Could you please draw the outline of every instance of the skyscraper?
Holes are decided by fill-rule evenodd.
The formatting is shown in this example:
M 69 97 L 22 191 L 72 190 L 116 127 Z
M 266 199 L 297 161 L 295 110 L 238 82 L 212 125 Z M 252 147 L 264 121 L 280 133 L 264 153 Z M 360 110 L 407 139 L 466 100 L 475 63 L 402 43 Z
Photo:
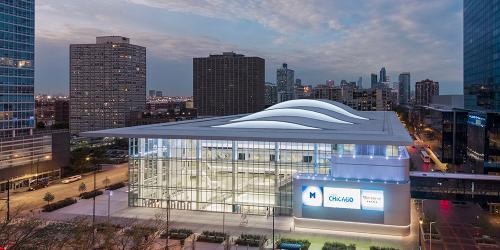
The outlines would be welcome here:
M 294 77 L 294 70 L 288 69 L 287 64 L 283 63 L 282 67 L 277 69 L 277 86 L 278 98 L 278 102 L 281 102 L 295 99 Z
M 377 74 L 373 73 L 371 75 L 371 86 L 369 87 L 373 88 L 376 88 L 378 84 Z
M 198 111 L 198 115 L 203 116 L 219 116 L 257 112 L 263 109 L 265 104 L 265 60 L 259 57 L 249 57 L 231 52 L 225 52 L 219 55 L 211 55 L 208 57 L 193 59 L 193 92 L 194 104 Z
M 129 38 L 118 36 L 96 37 L 96 44 L 70 44 L 70 132 L 75 135 L 81 132 L 112 128 L 125 127 L 141 112 L 145 109 L 146 97 L 146 47 L 130 44 Z
M 465 107 L 469 109 L 477 109 L 495 111 L 500 111 L 500 72 L 499 68 L 500 62 L 500 21 L 500 10 L 500 1 L 486 1 L 464 0 L 464 40 L 464 83 Z
M 361 89 L 363 88 L 362 85 L 363 85 L 362 81 L 362 77 L 360 76 L 358 79 L 357 83 L 357 87 Z
M 69 150 L 69 141 L 59 140 L 62 133 L 56 132 L 34 132 L 35 126 L 34 75 L 35 5 L 35 0 L 26 0 L 22 1 L 0 1 L 0 32 L 1 42 L 0 51 L 1 55 L 0 60 L 0 191 L 30 186 L 49 177 L 56 178 L 60 175 L 61 165 L 68 163 L 64 158 L 68 159 L 69 152 L 64 152 L 64 145 L 68 143 Z M 62 146 L 63 156 L 57 152 Z M 6 185 L 10 179 L 10 186 Z
M 275 84 L 268 82 L 266 82 L 265 85 L 265 107 L 269 107 L 277 103 L 277 88 Z
M 399 75 L 398 90 L 398 101 L 399 105 L 405 105 L 409 104 L 410 96 L 410 84 L 411 80 L 410 76 L 410 72 L 404 72 Z
M 431 80 L 427 79 L 419 82 L 416 82 L 415 89 L 415 104 L 418 105 L 424 106 L 428 106 L 431 101 L 433 96 L 435 96 L 439 95 L 439 82 L 435 82 Z
M 384 83 L 388 81 L 385 67 L 382 67 L 380 71 L 380 82 L 383 83 Z

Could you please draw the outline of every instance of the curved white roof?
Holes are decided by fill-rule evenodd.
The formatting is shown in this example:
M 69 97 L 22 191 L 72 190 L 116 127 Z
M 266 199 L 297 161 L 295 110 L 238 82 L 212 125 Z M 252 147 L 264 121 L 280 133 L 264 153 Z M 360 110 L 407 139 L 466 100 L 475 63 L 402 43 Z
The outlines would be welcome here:
M 215 140 L 262 141 L 292 141 L 296 142 L 366 144 L 405 145 L 410 145 L 413 141 L 404 127 L 394 112 L 382 111 L 360 111 L 354 110 L 342 104 L 327 100 L 302 100 L 293 100 L 277 104 L 263 111 L 252 114 L 243 114 L 182 121 L 105 130 L 82 133 L 83 136 L 98 137 L 112 136 L 117 137 L 140 138 L 200 139 Z
M 256 128 L 260 129 L 264 128 L 273 129 L 302 129 L 300 130 L 307 129 L 318 129 L 320 128 L 316 128 L 288 122 L 276 121 L 244 121 L 240 122 L 230 123 L 226 124 L 213 126 L 211 127 L 218 128 L 248 128 L 252 129 Z
M 310 119 L 314 119 L 323 121 L 327 122 L 345 124 L 353 124 L 353 123 L 335 118 L 315 111 L 301 109 L 295 108 L 283 108 L 281 109 L 270 109 L 259 112 L 242 117 L 237 119 L 231 120 L 233 122 L 254 120 L 262 118 L 267 118 L 276 117 L 274 118 L 283 117 L 298 117 Z
M 276 104 L 268 108 L 267 110 L 280 109 L 288 108 L 303 107 L 310 107 L 324 109 L 336 112 L 338 113 L 352 118 L 364 120 L 368 120 L 370 119 L 355 114 L 351 111 L 349 111 L 345 108 L 339 107 L 342 105 L 335 105 L 335 102 L 327 102 L 318 100 L 306 99 L 299 99 L 297 100 L 292 100 Z

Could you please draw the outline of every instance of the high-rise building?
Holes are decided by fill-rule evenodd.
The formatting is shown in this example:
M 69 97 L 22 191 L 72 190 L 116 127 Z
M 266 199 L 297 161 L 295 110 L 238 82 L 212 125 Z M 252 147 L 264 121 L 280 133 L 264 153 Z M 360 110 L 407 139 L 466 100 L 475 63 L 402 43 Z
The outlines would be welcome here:
M 371 75 L 371 86 L 369 87 L 374 88 L 376 88 L 378 84 L 378 78 L 377 74 L 373 73 Z
M 385 67 L 382 67 L 380 71 L 380 83 L 384 83 L 388 81 Z
M 296 78 L 298 79 L 295 79 L 295 84 L 298 85 L 302 85 L 302 80 L 300 78 Z
M 326 80 L 325 83 L 327 86 L 334 86 L 334 80 Z
M 156 97 L 162 97 L 163 96 L 162 91 L 156 91 L 155 94 Z
M 363 88 L 362 78 L 361 75 L 358 79 L 357 83 L 357 87 L 361 89 L 362 88 Z
M 277 69 L 277 86 L 278 98 L 278 102 L 281 102 L 295 99 L 295 95 L 294 74 L 294 70 L 288 69 L 287 64 L 283 63 L 282 67 Z
M 464 43 L 463 53 L 464 63 L 464 85 L 465 107 L 469 109 L 481 110 L 500 111 L 500 72 L 499 68 L 500 62 L 500 21 L 500 10 L 500 1 L 487 1 L 465 0 L 464 3 L 463 23 Z
M 125 127 L 145 108 L 146 98 L 146 47 L 130 44 L 129 38 L 117 36 L 96 37 L 96 44 L 70 44 L 70 133 L 75 134 L 85 131 L 92 131 L 101 129 Z
M 60 175 L 61 165 L 67 164 L 69 152 L 63 152 L 65 148 L 69 150 L 69 140 L 59 139 L 64 137 L 65 132 L 40 132 L 35 130 L 34 70 L 35 10 L 35 0 L 26 0 L 22 1 L 0 1 L 0 19 L 1 27 L 0 32 L 1 42 L 0 51 L 1 55 L 0 60 L 0 192 L 5 190 L 31 186 L 37 183 L 46 181 L 50 178 L 56 178 Z
M 149 90 L 149 97 L 155 97 L 156 95 L 156 90 Z
M 231 52 L 225 52 L 219 55 L 211 55 L 208 57 L 193 59 L 193 95 L 195 108 L 197 108 L 199 116 L 219 116 L 257 112 L 263 109 L 265 104 L 265 60 L 259 57 L 249 57 Z
M 435 96 L 439 95 L 439 82 L 432 81 L 432 80 L 427 79 L 417 82 L 416 81 L 415 90 L 415 104 L 417 105 L 424 106 L 428 106 L 431 101 L 433 96 Z
M 335 86 L 326 84 L 324 85 L 318 85 L 313 88 L 312 95 L 314 99 L 325 99 L 340 102 L 342 102 L 342 90 L 339 86 Z
M 398 104 L 401 105 L 405 105 L 409 104 L 410 98 L 410 83 L 411 81 L 410 76 L 410 72 L 404 72 L 399 75 L 398 89 L 397 94 L 398 92 Z
M 268 82 L 266 82 L 265 85 L 265 107 L 269 107 L 277 103 L 277 87 L 275 84 Z

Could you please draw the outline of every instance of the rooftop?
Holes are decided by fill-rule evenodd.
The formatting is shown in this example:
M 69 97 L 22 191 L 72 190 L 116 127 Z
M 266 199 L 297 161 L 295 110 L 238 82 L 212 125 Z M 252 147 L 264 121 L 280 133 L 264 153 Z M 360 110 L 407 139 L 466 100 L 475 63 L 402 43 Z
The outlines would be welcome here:
M 331 143 L 366 144 L 397 145 L 410 145 L 413 141 L 393 111 L 357 111 L 345 105 L 333 101 L 321 100 L 300 99 L 279 103 L 257 113 L 209 118 L 158 124 L 95 131 L 82 133 L 82 136 L 93 137 L 157 138 L 222 140 L 259 141 L 281 141 Z

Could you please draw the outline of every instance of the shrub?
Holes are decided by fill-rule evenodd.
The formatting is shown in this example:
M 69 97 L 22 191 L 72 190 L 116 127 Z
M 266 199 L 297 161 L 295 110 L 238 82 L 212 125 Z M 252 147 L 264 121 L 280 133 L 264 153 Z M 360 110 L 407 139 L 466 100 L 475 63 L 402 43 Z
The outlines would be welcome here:
M 337 242 L 325 242 L 322 248 L 322 250 L 355 250 L 356 248 L 355 244 L 351 244 L 347 245 L 343 243 Z
M 262 235 L 261 235 L 241 234 L 239 238 L 237 239 L 235 243 L 242 246 L 259 247 L 260 247 L 260 245 L 266 241 L 266 236 Z
M 80 197 L 83 199 L 89 199 L 99 195 L 102 195 L 103 193 L 103 191 L 99 190 L 92 190 L 94 191 L 85 192 L 80 194 Z
M 183 240 L 193 234 L 192 230 L 188 229 L 169 229 L 169 233 L 170 239 Z M 161 234 L 160 238 L 165 238 L 166 234 L 166 232 L 165 232 Z
M 126 186 L 124 182 L 120 182 L 118 183 L 112 184 L 107 187 L 108 190 L 115 190 Z
M 398 250 L 400 249 L 389 247 L 384 247 L 374 246 L 370 246 L 370 248 L 368 249 L 373 250 Z
M 221 232 L 211 231 L 203 231 L 203 233 L 202 234 L 198 236 L 197 241 L 215 243 L 222 243 L 227 238 L 227 234 Z
M 311 244 L 308 240 L 302 240 L 287 238 L 281 238 L 278 242 L 277 244 L 280 248 L 281 246 L 281 244 L 284 243 L 300 244 L 301 246 L 301 250 L 305 250 L 309 249 L 309 248 Z
M 67 198 L 51 204 L 48 204 L 43 207 L 43 211 L 45 212 L 49 212 L 65 207 L 73 204 L 77 202 L 76 199 L 71 198 Z

